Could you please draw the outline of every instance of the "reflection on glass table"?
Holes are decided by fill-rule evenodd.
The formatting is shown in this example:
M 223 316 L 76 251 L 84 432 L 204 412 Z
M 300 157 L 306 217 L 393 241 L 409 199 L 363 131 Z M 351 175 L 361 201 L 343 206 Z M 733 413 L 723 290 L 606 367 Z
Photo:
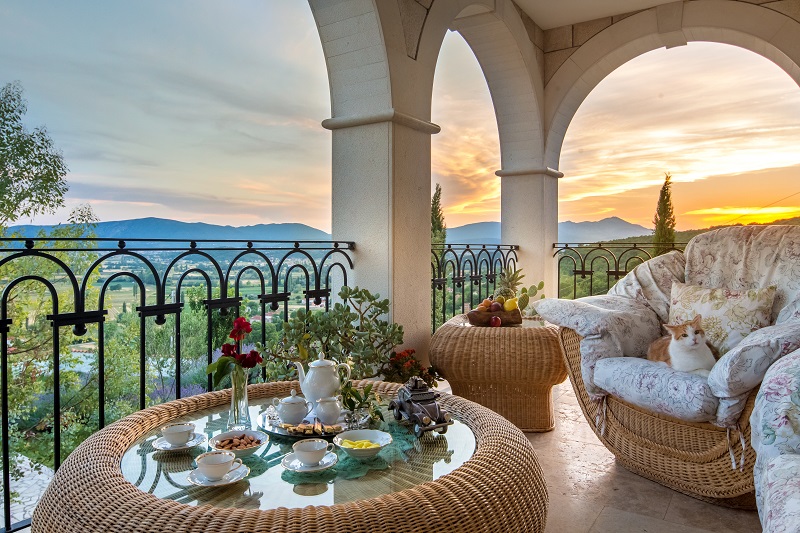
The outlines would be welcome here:
M 122 458 L 121 469 L 126 479 L 145 492 L 186 504 L 253 509 L 300 508 L 310 505 L 331 505 L 397 492 L 436 479 L 458 468 L 474 454 L 476 447 L 475 436 L 467 426 L 456 420 L 444 436 L 430 432 L 418 440 L 410 428 L 394 420 L 390 412 L 384 411 L 385 421 L 377 428 L 392 434 L 394 442 L 372 459 L 361 461 L 348 456 L 344 451 L 337 449 L 338 462 L 329 469 L 311 473 L 292 472 L 282 467 L 281 462 L 298 439 L 271 435 L 254 454 L 242 460 L 251 471 L 244 480 L 224 486 L 200 487 L 189 482 L 188 475 L 196 467 L 195 458 L 209 450 L 208 439 L 226 430 L 227 407 L 197 412 L 175 421 L 193 422 L 196 426 L 195 431 L 206 435 L 207 439 L 197 446 L 183 451 L 159 451 L 152 444 L 160 435 L 157 430 L 145 435 L 131 446 Z M 259 421 L 273 401 L 269 398 L 251 406 L 251 420 Z

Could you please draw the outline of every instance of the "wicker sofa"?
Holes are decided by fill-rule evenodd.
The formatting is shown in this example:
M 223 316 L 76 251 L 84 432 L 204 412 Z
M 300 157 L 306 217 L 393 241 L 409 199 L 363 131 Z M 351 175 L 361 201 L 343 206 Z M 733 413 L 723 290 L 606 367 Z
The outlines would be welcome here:
M 562 327 L 560 334 L 569 376 L 585 415 L 600 440 L 623 466 L 641 475 L 696 498 L 731 507 L 755 509 L 753 468 L 756 455 L 750 443 L 750 419 L 758 386 L 772 362 L 800 347 L 800 226 L 749 226 L 719 229 L 697 236 L 688 244 L 685 253 L 673 252 L 640 264 L 605 295 L 574 300 L 541 300 L 535 308 L 545 319 Z M 731 315 L 741 323 L 731 323 L 730 346 L 708 377 L 681 372 L 645 359 L 649 344 L 662 335 L 661 324 L 675 322 L 674 313 L 692 311 L 681 297 L 687 290 L 694 291 L 698 307 L 718 300 L 747 301 L 761 310 L 735 311 Z M 744 326 L 749 330 L 737 338 L 733 330 Z M 704 329 L 714 325 L 714 318 L 704 319 Z

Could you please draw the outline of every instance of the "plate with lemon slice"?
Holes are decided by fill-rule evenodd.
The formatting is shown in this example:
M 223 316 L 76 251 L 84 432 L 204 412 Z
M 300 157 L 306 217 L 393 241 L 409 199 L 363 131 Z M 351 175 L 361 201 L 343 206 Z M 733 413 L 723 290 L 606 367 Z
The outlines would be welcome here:
M 392 443 L 393 439 L 389 433 L 378 430 L 362 429 L 364 430 L 357 430 L 345 431 L 337 435 L 333 440 L 334 444 L 345 451 L 349 455 L 354 458 L 363 459 L 374 457 L 384 448 Z

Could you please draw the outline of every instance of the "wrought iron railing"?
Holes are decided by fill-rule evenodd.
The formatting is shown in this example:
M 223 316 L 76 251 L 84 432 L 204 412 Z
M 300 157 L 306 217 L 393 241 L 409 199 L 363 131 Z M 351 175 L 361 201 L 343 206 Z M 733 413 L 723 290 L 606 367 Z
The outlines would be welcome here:
M 431 323 L 433 332 L 442 324 L 454 316 L 475 307 L 485 298 L 493 293 L 497 276 L 505 269 L 516 268 L 518 245 L 459 244 L 433 245 L 431 260 L 432 286 L 432 310 Z
M 4 531 L 12 532 L 30 525 L 30 518 L 12 517 L 13 479 L 19 480 L 23 456 L 47 457 L 52 443 L 49 468 L 57 469 L 63 459 L 85 436 L 133 410 L 166 400 L 211 389 L 211 377 L 205 375 L 205 366 L 212 361 L 212 354 L 224 341 L 234 316 L 245 314 L 252 319 L 255 332 L 260 323 L 262 343 L 273 330 L 269 315 L 276 313 L 287 319 L 291 308 L 330 307 L 332 288 L 345 285 L 352 270 L 352 242 L 298 242 L 215 240 L 62 238 L 0 238 L 0 296 L 3 519 Z M 134 364 L 122 369 L 120 358 Z M 77 340 L 92 339 L 79 345 Z
M 604 294 L 620 279 L 636 266 L 656 255 L 656 247 L 651 243 L 557 243 L 553 245 L 558 271 L 558 297 L 572 299 L 592 295 Z M 687 243 L 673 243 L 670 248 L 674 250 L 683 250 Z

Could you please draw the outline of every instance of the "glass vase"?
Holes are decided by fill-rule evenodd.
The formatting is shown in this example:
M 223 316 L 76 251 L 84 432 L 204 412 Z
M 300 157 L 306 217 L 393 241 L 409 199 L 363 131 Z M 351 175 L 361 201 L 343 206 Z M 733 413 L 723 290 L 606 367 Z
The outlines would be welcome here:
M 251 429 L 251 424 L 249 411 L 247 387 L 248 383 L 248 374 L 242 366 L 235 365 L 230 375 L 232 388 L 231 399 L 231 406 L 229 411 L 227 428 L 229 431 Z

